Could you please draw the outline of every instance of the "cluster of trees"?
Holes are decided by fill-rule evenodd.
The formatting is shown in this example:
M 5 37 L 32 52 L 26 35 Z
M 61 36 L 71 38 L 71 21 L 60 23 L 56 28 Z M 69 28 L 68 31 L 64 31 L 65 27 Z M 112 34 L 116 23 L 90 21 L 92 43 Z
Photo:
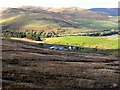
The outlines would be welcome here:
M 82 33 L 78 35 L 80 36 L 107 36 L 117 34 L 119 33 L 119 30 L 112 30 L 110 31 L 103 31 L 99 32 L 101 31 L 97 32 L 86 33 Z
M 38 41 L 42 41 L 41 40 L 42 37 L 46 38 L 51 37 L 58 37 L 58 34 L 52 31 L 52 32 L 36 31 L 33 30 L 29 31 L 31 30 L 20 31 L 6 30 L 2 30 L 2 37 L 13 37 L 22 38 L 26 38 Z

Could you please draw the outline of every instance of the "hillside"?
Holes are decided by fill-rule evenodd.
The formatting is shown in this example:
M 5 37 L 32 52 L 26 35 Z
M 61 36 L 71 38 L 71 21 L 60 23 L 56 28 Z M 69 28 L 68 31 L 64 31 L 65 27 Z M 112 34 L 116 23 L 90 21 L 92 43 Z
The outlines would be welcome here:
M 0 15 L 2 15 L 2 20 L 0 20 L 0 25 L 2 25 L 2 35 L 1 39 L 2 41 L 1 45 L 2 49 L 2 76 L 1 80 L 3 89 L 7 90 L 10 89 L 12 90 L 17 89 L 24 89 L 28 90 L 33 89 L 41 89 L 45 90 L 50 88 L 51 89 L 55 89 L 59 88 L 59 89 L 63 90 L 63 87 L 66 90 L 78 90 L 84 88 L 89 88 L 94 89 L 101 88 L 103 89 L 110 88 L 114 90 L 119 88 L 118 78 L 120 75 L 118 60 L 119 54 L 118 52 L 119 46 L 118 47 L 119 39 L 117 35 L 119 31 L 118 28 L 118 23 L 117 16 L 110 17 L 109 15 L 104 14 L 93 11 L 75 7 L 63 8 L 56 8 L 36 7 L 28 6 L 26 7 L 0 9 Z M 112 36 L 106 36 L 110 34 Z
M 89 88 L 91 89 L 96 88 L 94 89 L 101 88 L 106 90 L 106 89 L 110 88 L 113 90 L 118 90 L 119 87 L 118 78 L 120 75 L 120 73 L 118 69 L 119 64 L 118 63 L 118 58 L 116 57 L 110 56 L 108 55 L 106 56 L 98 54 L 89 54 L 74 52 L 59 51 L 46 49 L 40 47 L 40 44 L 36 43 L 23 41 L 7 39 L 2 39 L 2 86 L 4 90 L 11 90 L 22 89 L 24 88 L 25 90 L 36 89 L 54 89 L 58 88 L 63 90 L 64 87 L 64 89 L 73 90 L 79 90 L 83 88 Z
M 117 29 L 117 22 L 109 19 L 107 15 L 100 13 L 95 12 L 88 10 L 74 7 L 68 8 L 53 8 L 35 7 L 22 7 L 20 8 L 8 8 L 4 10 L 2 10 L 1 15 L 2 15 L 2 19 L 0 22 L 2 25 L 3 29 L 19 30 L 23 31 L 24 30 L 36 30 L 49 32 L 54 31 L 62 31 L 66 33 L 70 33 L 68 32 L 76 33 L 85 32 L 95 30 L 106 30 Z M 71 31 L 75 31 L 73 32 Z

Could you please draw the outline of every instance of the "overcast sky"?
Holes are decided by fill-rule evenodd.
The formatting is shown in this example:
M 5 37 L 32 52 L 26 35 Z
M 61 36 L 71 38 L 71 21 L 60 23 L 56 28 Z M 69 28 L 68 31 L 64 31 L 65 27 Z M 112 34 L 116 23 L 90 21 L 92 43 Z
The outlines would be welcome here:
M 35 6 L 50 7 L 74 7 L 89 8 L 114 8 L 118 7 L 118 4 L 119 0 L 4 0 L 0 1 L 0 7 L 14 7 L 25 6 L 29 6 L 27 5 L 31 6 Z

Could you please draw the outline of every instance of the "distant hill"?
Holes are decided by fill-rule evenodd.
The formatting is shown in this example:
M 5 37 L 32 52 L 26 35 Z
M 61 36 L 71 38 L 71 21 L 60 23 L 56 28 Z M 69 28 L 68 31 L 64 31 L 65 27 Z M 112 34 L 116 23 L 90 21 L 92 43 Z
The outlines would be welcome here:
M 109 19 L 108 15 L 107 15 L 93 11 L 80 8 L 75 7 L 63 8 L 51 8 L 41 7 L 37 7 L 27 6 L 29 7 L 12 8 L 8 8 L 1 11 L 3 12 L 0 12 L 2 16 L 2 20 L 0 20 L 0 23 L 4 29 L 19 30 L 39 30 L 49 32 L 54 31 L 58 31 L 66 33 L 66 34 L 84 32 L 94 30 L 107 30 L 116 29 L 117 27 L 117 22 L 114 21 Z
M 108 15 L 111 16 L 120 16 L 120 15 L 118 15 L 118 10 L 120 10 L 119 8 L 91 8 L 93 9 L 89 9 L 89 10 L 97 12 L 100 12 Z

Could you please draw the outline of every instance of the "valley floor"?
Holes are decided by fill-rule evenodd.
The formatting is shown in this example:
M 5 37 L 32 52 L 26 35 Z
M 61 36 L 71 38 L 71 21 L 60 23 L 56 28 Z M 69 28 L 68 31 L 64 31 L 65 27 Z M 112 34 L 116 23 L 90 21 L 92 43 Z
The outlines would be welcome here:
M 74 52 L 72 52 L 58 51 L 40 48 L 38 43 L 22 41 L 18 40 L 4 39 L 3 37 L 2 42 L 2 81 L 3 87 L 4 89 L 23 88 L 51 88 L 68 88 L 68 89 L 72 88 L 76 90 L 76 89 L 83 88 L 111 88 L 115 90 L 119 85 L 118 81 L 118 77 L 120 76 L 118 59 L 117 57 L 100 55 L 100 54 L 89 54 Z

